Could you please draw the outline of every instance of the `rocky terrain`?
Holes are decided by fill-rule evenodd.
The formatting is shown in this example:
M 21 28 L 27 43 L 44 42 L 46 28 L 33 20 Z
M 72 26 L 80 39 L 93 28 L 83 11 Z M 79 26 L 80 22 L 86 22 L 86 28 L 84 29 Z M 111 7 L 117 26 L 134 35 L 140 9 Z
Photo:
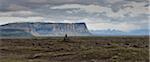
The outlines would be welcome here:
M 23 39 L 1 39 L 0 42 L 0 62 L 149 62 L 149 37 L 147 36 L 133 36 L 129 37 L 123 36 L 121 37 L 70 37 L 69 36 L 68 41 L 64 41 L 63 38 L 64 37 L 43 37 Z

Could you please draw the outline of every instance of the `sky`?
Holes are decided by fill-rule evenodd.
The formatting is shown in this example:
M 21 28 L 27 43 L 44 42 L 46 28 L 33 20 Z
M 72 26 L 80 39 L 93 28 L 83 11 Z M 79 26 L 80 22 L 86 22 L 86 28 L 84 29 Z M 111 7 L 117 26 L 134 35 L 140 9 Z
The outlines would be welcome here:
M 60 22 L 65 23 L 69 23 L 84 22 L 86 23 L 89 30 L 108 30 L 106 29 L 118 30 L 126 32 L 133 30 L 140 29 L 149 29 L 149 18 L 150 14 L 149 11 L 150 3 L 149 5 L 149 0 L 0 0 L 0 25 L 8 23 L 19 22 L 51 22 L 56 23 Z

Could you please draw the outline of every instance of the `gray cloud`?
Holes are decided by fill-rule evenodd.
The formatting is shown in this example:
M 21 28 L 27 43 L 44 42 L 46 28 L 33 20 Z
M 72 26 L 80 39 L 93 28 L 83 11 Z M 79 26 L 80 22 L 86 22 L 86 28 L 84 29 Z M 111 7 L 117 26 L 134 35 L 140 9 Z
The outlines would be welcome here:
M 140 2 L 149 2 L 149 0 L 126 0 L 124 1 L 129 1 Z
M 88 19 L 89 20 L 102 22 L 113 23 L 122 23 L 126 22 L 127 23 L 133 23 L 137 22 L 138 25 L 140 23 L 144 25 L 145 22 L 147 22 L 149 14 L 148 13 L 148 9 L 147 9 L 149 6 L 148 0 L 37 0 L 39 1 L 35 0 L 0 0 L 0 17 L 41 17 L 46 18 L 43 20 L 49 20 L 58 21 L 69 20 L 71 21 Z

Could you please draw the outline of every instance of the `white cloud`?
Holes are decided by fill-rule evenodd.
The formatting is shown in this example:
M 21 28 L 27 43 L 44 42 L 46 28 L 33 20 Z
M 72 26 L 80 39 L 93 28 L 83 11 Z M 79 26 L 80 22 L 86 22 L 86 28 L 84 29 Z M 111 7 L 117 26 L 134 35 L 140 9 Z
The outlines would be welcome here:
M 0 16 L 2 17 L 6 16 L 5 17 L 11 16 L 10 17 L 14 16 L 18 16 L 22 17 L 20 16 L 25 17 L 23 16 L 28 17 L 38 15 L 37 13 L 29 11 L 13 11 L 9 12 L 0 12 Z
M 86 22 L 87 25 L 89 30 L 103 30 L 112 29 L 113 31 L 113 29 L 122 31 L 127 32 L 133 30 L 142 28 L 142 25 L 130 23 L 122 22 L 124 23 L 113 23 L 105 22 L 101 22 L 97 21 L 96 23 L 96 21 L 92 21 L 88 19 L 84 19 L 83 22 Z
M 110 3 L 114 3 L 122 1 L 123 0 L 105 0 Z
M 144 2 L 140 3 L 132 2 L 127 3 L 129 4 L 122 5 L 128 8 L 125 8 L 119 11 L 125 11 L 125 13 L 129 13 L 131 17 L 132 15 L 132 17 L 142 14 L 148 14 L 149 13 L 150 15 L 149 10 L 149 8 L 148 7 L 144 7 L 145 3 Z
M 20 22 L 42 22 L 44 18 L 42 17 L 29 17 L 25 18 L 21 17 L 0 17 L 0 25 L 9 23 Z
M 120 17 L 124 17 L 124 14 L 121 14 L 124 12 L 119 12 L 117 13 L 113 12 L 111 8 L 101 6 L 97 5 L 87 5 L 73 4 L 67 4 L 59 6 L 50 7 L 50 9 L 78 9 L 79 11 L 78 12 L 80 11 L 84 11 L 88 13 L 99 13 L 106 12 L 106 15 L 109 17 L 119 18 Z M 74 11 L 75 10 L 71 11 L 74 12 Z M 69 12 L 71 12 L 70 10 Z
M 47 0 L 37 0 L 39 1 L 35 0 L 28 0 L 29 2 L 34 3 L 47 3 L 49 1 Z
M 113 29 L 122 31 L 126 32 L 136 29 L 140 29 L 141 27 L 141 26 L 133 24 L 127 23 L 120 23 L 116 24 L 110 23 L 88 23 L 90 31 L 91 30 L 102 30 Z
M 118 12 L 113 12 L 111 8 L 107 7 L 105 7 L 98 5 L 94 5 L 90 4 L 92 5 L 88 5 L 74 4 L 67 4 L 58 6 L 50 7 L 50 9 L 74 9 L 71 11 L 66 11 L 69 13 L 74 13 L 75 9 L 77 12 L 77 8 L 79 13 L 79 11 L 83 11 L 89 13 L 100 13 L 104 12 L 107 14 L 104 14 L 108 17 L 116 18 L 116 19 L 120 18 L 124 18 L 125 16 L 123 15 L 128 14 L 132 17 L 142 14 L 147 14 L 149 12 L 149 8 L 148 7 L 144 7 L 145 3 L 144 2 L 142 3 L 132 2 L 128 2 L 128 4 L 124 4 L 123 6 L 127 8 L 120 9 Z M 120 0 L 116 0 L 115 2 L 122 1 Z
M 97 5 L 87 5 L 73 4 L 64 4 L 66 5 L 58 6 L 51 7 L 51 9 L 71 9 L 76 8 L 82 11 L 91 12 L 89 13 L 98 12 L 102 12 L 100 10 L 104 9 Z
M 145 3 L 143 2 L 139 3 L 135 2 L 128 2 L 128 4 L 124 4 L 123 6 L 127 8 L 120 9 L 118 12 L 113 12 L 110 8 L 102 10 L 106 12 L 106 16 L 118 19 L 119 17 L 120 19 L 126 17 L 123 15 L 128 14 L 129 14 L 130 17 L 134 17 L 138 16 L 142 14 L 150 14 L 149 12 L 149 8 L 148 7 L 144 7 Z
M 30 9 L 24 6 L 14 4 L 10 4 L 8 8 L 9 10 L 14 11 L 24 10 L 28 10 Z

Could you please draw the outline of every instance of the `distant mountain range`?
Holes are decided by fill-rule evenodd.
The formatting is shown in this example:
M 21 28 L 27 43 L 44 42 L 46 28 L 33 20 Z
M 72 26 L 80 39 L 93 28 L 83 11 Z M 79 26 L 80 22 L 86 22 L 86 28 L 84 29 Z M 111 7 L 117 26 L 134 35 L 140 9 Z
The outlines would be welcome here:
M 133 35 L 138 36 L 143 35 L 141 36 L 146 35 L 150 35 L 149 32 L 149 30 L 147 29 L 140 29 L 134 30 L 127 32 L 125 32 L 117 30 L 113 30 L 107 29 L 109 30 L 90 30 L 90 31 L 93 35 L 102 36 L 124 36 L 122 35 L 128 36 L 133 36 L 131 35 L 135 36 Z

